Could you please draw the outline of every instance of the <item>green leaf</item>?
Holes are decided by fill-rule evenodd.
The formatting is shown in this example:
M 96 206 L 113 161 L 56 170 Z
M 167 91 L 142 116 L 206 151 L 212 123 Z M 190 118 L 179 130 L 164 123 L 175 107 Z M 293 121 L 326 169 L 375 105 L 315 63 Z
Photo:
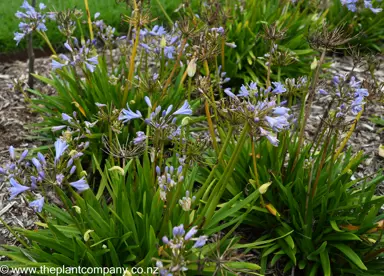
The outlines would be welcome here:
M 327 241 L 323 242 L 321 246 L 315 251 L 309 254 L 307 257 L 308 260 L 314 261 L 316 260 L 316 256 L 323 252 L 325 249 L 327 245 Z
M 330 222 L 332 229 L 336 231 L 337 232 L 345 232 L 342 230 L 340 230 L 336 222 L 337 221 L 331 220 Z
M 361 239 L 356 235 L 352 233 L 348 232 L 344 232 L 342 233 L 336 233 L 328 235 L 327 235 L 322 239 L 329 241 L 333 241 L 350 240 L 361 241 Z
M 233 269 L 238 269 L 253 270 L 259 270 L 261 267 L 259 265 L 247 262 L 226 262 L 225 265 Z
M 351 248 L 344 244 L 331 244 L 331 245 L 339 250 L 353 263 L 358 267 L 363 270 L 368 270 L 360 258 Z
M 331 267 L 330 262 L 329 255 L 327 250 L 323 250 L 320 254 L 320 260 L 322 265 L 324 276 L 331 276 Z

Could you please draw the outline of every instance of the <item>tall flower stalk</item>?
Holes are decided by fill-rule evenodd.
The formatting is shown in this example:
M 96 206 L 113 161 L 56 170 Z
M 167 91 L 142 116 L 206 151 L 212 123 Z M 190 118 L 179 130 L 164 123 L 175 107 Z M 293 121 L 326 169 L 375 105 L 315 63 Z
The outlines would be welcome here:
M 315 75 L 312 81 L 310 88 L 308 92 L 308 102 L 302 105 L 305 106 L 304 111 L 304 117 L 300 125 L 301 127 L 299 135 L 297 147 L 295 155 L 295 160 L 292 167 L 292 171 L 295 168 L 298 160 L 298 158 L 304 138 L 305 131 L 306 125 L 310 115 L 311 111 L 312 104 L 314 99 L 316 89 L 319 78 L 320 72 L 325 59 L 326 51 L 326 49 L 323 49 L 321 56 L 316 68 Z
M 128 74 L 124 91 L 123 97 L 122 106 L 125 106 L 126 102 L 127 102 L 129 90 L 134 76 L 135 64 L 135 60 L 139 43 L 140 37 L 140 27 L 141 29 L 140 18 L 141 16 L 139 7 L 138 6 L 136 0 L 133 0 L 134 6 L 134 25 L 136 32 L 135 39 L 131 54 L 129 68 Z

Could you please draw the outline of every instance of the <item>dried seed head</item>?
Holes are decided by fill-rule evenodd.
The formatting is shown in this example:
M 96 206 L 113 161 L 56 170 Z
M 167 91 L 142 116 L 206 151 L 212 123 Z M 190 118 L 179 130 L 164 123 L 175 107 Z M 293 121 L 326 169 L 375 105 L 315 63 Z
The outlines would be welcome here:
M 263 36 L 267 39 L 272 41 L 276 41 L 280 40 L 284 38 L 287 30 L 286 28 L 282 28 L 277 25 L 277 22 L 274 23 L 270 25 L 265 24 L 263 27 L 264 28 L 264 32 Z
M 83 11 L 76 9 L 68 9 L 66 10 L 57 12 L 56 15 L 56 19 L 58 26 L 59 31 L 64 35 L 67 37 L 71 37 L 74 33 L 77 26 L 76 24 L 76 20 L 81 19 L 83 15 Z
M 114 139 L 110 140 L 105 136 L 103 136 L 102 139 L 104 147 L 104 151 L 109 154 L 117 158 L 120 158 L 126 160 L 134 158 L 140 156 L 144 151 L 145 147 L 145 143 L 141 143 L 136 145 L 131 141 L 130 143 L 127 138 L 127 140 L 125 144 L 121 144 L 119 140 L 120 139 Z
M 276 51 L 274 51 L 272 55 L 272 64 L 278 66 L 287 66 L 293 63 L 298 61 L 296 54 L 288 50 L 281 50 L 283 51 L 278 50 Z
M 344 24 L 339 25 L 331 29 L 325 21 L 321 26 L 313 31 L 309 30 L 308 41 L 310 45 L 313 49 L 320 50 L 331 50 L 336 48 L 342 45 L 347 43 L 359 35 L 352 36 L 346 29 Z
M 126 22 L 132 26 L 138 26 L 142 27 L 149 24 L 150 23 L 156 21 L 156 19 L 152 19 L 150 14 L 149 11 L 145 10 L 141 11 L 134 11 L 132 12 L 132 16 L 123 15 L 121 16 L 121 20 L 124 22 Z

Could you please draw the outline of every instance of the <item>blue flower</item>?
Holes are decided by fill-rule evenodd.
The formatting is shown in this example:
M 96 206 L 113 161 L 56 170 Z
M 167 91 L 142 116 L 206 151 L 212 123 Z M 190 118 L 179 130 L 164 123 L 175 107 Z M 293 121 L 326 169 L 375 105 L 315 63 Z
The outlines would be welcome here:
M 26 157 L 28 154 L 28 150 L 24 150 L 20 157 L 18 162 L 22 162 Z
M 361 110 L 362 112 L 362 105 L 365 103 L 363 102 L 364 98 L 362 97 L 358 97 L 356 98 L 355 98 L 351 105 L 351 110 L 353 115 L 357 115 Z
M 73 50 L 71 46 L 70 46 L 68 42 L 65 42 L 64 44 L 65 48 L 66 48 L 71 52 L 73 52 Z
M 10 181 L 10 183 L 12 187 L 10 189 L 11 196 L 10 196 L 9 200 L 11 200 L 21 193 L 22 193 L 30 189 L 30 187 L 27 187 L 22 185 L 18 183 L 15 179 L 11 178 Z
M 173 59 L 173 55 L 175 51 L 175 47 L 173 46 L 165 46 L 164 51 L 164 55 L 169 59 Z
M 63 174 L 60 174 L 56 175 L 56 180 L 59 185 L 61 185 L 64 179 L 64 175 Z
M 365 97 L 369 96 L 368 90 L 363 88 L 358 88 L 360 89 L 356 89 L 355 93 L 355 97 Z
M 366 8 L 369 8 L 372 12 L 376 14 L 382 11 L 382 8 L 373 8 L 371 1 L 372 0 L 364 0 L 364 4 Z
M 46 15 L 38 12 L 27 2 L 29 1 L 24 1 L 21 7 L 22 8 L 26 10 L 26 12 L 23 12 L 17 11 L 15 15 L 17 18 L 26 20 L 26 22 L 22 22 L 19 24 L 19 28 L 21 32 L 22 33 L 15 33 L 15 35 L 14 39 L 17 43 L 18 44 L 25 36 L 26 35 L 30 33 L 34 30 L 45 32 L 47 29 L 45 25 L 45 19 Z M 39 7 L 40 7 L 40 11 L 44 9 L 45 5 L 41 3 Z
M 155 25 L 152 30 L 152 31 L 149 32 L 150 35 L 157 36 L 162 36 L 166 34 L 166 32 L 164 28 L 164 27 L 156 25 Z
M 27 2 L 29 1 L 24 0 L 23 5 L 22 3 L 21 8 L 23 8 L 28 11 L 35 11 L 35 9 Z
M 95 67 L 97 66 L 94 66 L 98 64 L 98 56 L 93 56 L 95 57 L 88 58 L 85 63 L 86 67 L 92 72 L 94 72 Z
M 184 227 L 183 224 L 180 225 L 173 228 L 173 237 L 182 237 L 185 233 Z
M 89 71 L 93 73 L 94 71 L 96 66 L 87 62 L 84 62 L 84 63 L 88 69 Z
M 37 28 L 36 26 L 36 30 L 45 32 L 46 30 L 47 32 L 47 28 L 44 23 L 38 23 Z
M 139 131 L 136 133 L 137 137 L 133 139 L 134 146 L 135 145 L 137 145 L 143 143 L 147 138 L 147 137 L 144 132 L 140 131 Z
M 242 96 L 247 97 L 249 96 L 249 92 L 245 86 L 246 85 L 242 85 L 240 89 L 240 93 L 236 96 Z
M 169 241 L 168 237 L 164 236 L 163 236 L 162 240 L 164 244 L 168 244 L 169 242 Z
M 284 116 L 288 115 L 288 113 L 290 109 L 285 107 L 276 107 L 275 109 L 274 107 L 272 114 L 278 116 Z
M 285 117 L 283 116 L 275 117 L 265 116 L 265 119 L 268 124 L 272 129 L 274 131 L 278 132 L 289 127 L 289 123 Z
M 29 203 L 29 207 L 33 208 L 36 212 L 41 212 L 43 208 L 44 204 L 44 197 L 40 197 L 40 198 Z
M 141 115 L 140 111 L 136 111 L 136 113 L 131 110 L 127 104 L 127 109 L 123 109 L 118 118 L 118 120 L 123 121 L 123 123 L 125 123 L 133 119 L 142 118 L 142 113 Z
M 46 160 L 43 154 L 39 152 L 38 151 L 37 157 L 44 167 L 46 164 Z
M 200 236 L 196 241 L 193 247 L 195 248 L 199 248 L 205 245 L 208 238 L 207 236 Z
M 268 131 L 265 130 L 261 127 L 259 127 L 260 133 L 261 136 L 266 137 L 273 146 L 278 146 L 279 142 L 279 140 Z
M 272 93 L 279 94 L 286 92 L 286 88 L 279 82 L 272 82 L 272 84 L 273 84 L 275 88 L 272 91 Z
M 232 42 L 233 43 L 226 42 L 225 45 L 231 48 L 235 48 L 238 46 L 236 44 Z
M 279 145 L 279 141 L 276 137 L 271 135 L 272 134 L 268 134 L 266 137 L 273 146 L 277 147 Z
M 150 98 L 147 96 L 145 96 L 144 99 L 146 103 L 148 106 L 148 107 L 152 108 L 152 106 Z
M 182 107 L 177 110 L 177 111 L 172 114 L 174 115 L 192 115 L 192 110 L 188 102 L 186 101 L 185 101 Z
M 70 183 L 71 186 L 77 189 L 78 192 L 82 192 L 89 189 L 90 188 L 83 176 L 80 180 L 73 182 Z
M 77 167 L 74 165 L 73 165 L 70 171 L 70 175 L 72 175 L 75 171 Z
M 11 160 L 15 160 L 15 150 L 13 146 L 10 146 L 9 148 L 9 152 Z
M 41 171 L 42 169 L 41 163 L 35 158 L 31 158 L 33 159 L 31 160 L 34 166 L 35 166 L 38 171 Z
M 61 130 L 67 127 L 66 125 L 62 125 L 58 126 L 55 126 L 51 128 L 51 131 L 54 132 Z
M 318 91 L 320 95 L 325 95 L 323 96 L 328 95 L 328 92 L 327 91 L 323 89 L 319 89 Z
M 55 153 L 56 151 L 55 160 L 55 165 L 60 158 L 64 152 L 68 147 L 68 145 L 64 140 L 60 139 L 57 139 L 55 143 Z
M 185 240 L 188 240 L 192 238 L 198 231 L 196 226 L 193 227 L 189 230 L 185 236 Z
M 55 70 L 63 68 L 65 65 L 66 64 L 63 64 L 53 59 L 51 65 L 52 65 L 52 69 Z
M 62 113 L 62 119 L 65 121 L 71 122 L 72 121 L 72 117 L 65 113 Z
M 95 105 L 99 108 L 105 107 L 108 105 L 104 104 L 103 104 L 96 102 Z

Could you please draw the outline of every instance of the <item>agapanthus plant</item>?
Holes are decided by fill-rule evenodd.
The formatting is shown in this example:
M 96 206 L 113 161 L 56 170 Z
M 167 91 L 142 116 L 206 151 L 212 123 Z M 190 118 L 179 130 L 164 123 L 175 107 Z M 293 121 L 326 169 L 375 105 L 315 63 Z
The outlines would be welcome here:
M 174 111 L 173 104 L 164 109 L 160 105 L 154 108 L 149 98 L 150 97 L 145 96 L 145 101 L 149 109 L 153 110 L 147 118 L 143 118 L 142 113 L 138 110 L 135 112 L 131 110 L 127 103 L 127 109 L 123 109 L 120 114 L 118 119 L 123 122 L 127 123 L 135 119 L 142 119 L 150 128 L 153 132 L 153 138 L 155 145 L 155 147 L 159 145 L 159 142 L 162 142 L 166 140 L 171 140 L 175 138 L 180 136 L 181 131 L 181 127 L 177 123 L 177 116 L 188 115 L 192 115 L 192 110 L 188 102 L 186 100 L 180 108 Z
M 156 168 L 157 180 L 157 181 L 160 191 L 160 198 L 164 201 L 166 201 L 167 197 L 167 192 L 173 188 L 177 185 L 182 185 L 184 178 L 183 173 L 182 175 L 183 170 L 183 166 L 181 165 L 176 169 L 172 166 L 165 166 L 163 173 L 158 165 Z
M 374 13 L 376 14 L 381 12 L 382 10 L 382 8 L 374 8 L 372 1 L 373 0 L 362 0 L 364 1 L 356 0 L 340 0 L 342 5 L 347 7 L 349 11 L 355 12 L 357 11 L 359 6 L 362 8 L 365 8 L 370 10 Z
M 65 137 L 60 137 L 54 144 L 54 154 L 49 153 L 45 155 L 39 152 L 35 155 L 28 157 L 29 151 L 24 149 L 19 158 L 16 158 L 15 148 L 9 147 L 10 157 L 7 163 L 0 168 L 0 183 L 9 183 L 10 200 L 24 193 L 28 193 L 27 198 L 32 199 L 29 206 L 41 213 L 45 199 L 50 199 L 53 190 L 55 186 L 62 188 L 66 185 L 70 185 L 78 191 L 81 192 L 90 188 L 84 177 L 77 181 L 72 181 L 76 179 L 75 172 L 81 172 L 81 168 L 80 157 L 84 154 L 81 152 L 86 149 L 88 144 L 83 143 L 74 148 L 65 140 Z
M 42 3 L 39 4 L 39 10 L 37 10 L 28 3 L 28 1 L 24 0 L 21 8 L 25 10 L 23 12 L 19 11 L 16 12 L 15 16 L 23 21 L 19 25 L 20 32 L 16 32 L 14 39 L 18 44 L 26 35 L 36 30 L 40 32 L 44 32 L 47 31 L 46 22 L 46 14 L 42 12 L 46 7 L 46 5 Z
M 346 116 L 350 116 L 355 117 L 358 113 L 362 111 L 365 103 L 365 98 L 369 96 L 368 90 L 362 87 L 362 81 L 358 81 L 353 75 L 349 80 L 347 76 L 339 76 L 335 75 L 332 80 L 332 85 L 329 89 L 325 88 L 319 88 L 318 93 L 322 96 L 327 96 L 332 99 L 332 103 L 334 101 L 335 109 L 333 112 L 336 118 L 345 118 Z
M 54 70 L 61 69 L 66 66 L 70 65 L 75 68 L 76 66 L 80 66 L 81 69 L 83 65 L 91 72 L 94 72 L 95 68 L 98 63 L 98 56 L 92 48 L 92 42 L 89 40 L 84 43 L 79 44 L 78 40 L 75 38 L 71 41 L 67 41 L 64 45 L 66 49 L 70 52 L 70 57 L 63 54 L 59 54 L 57 58 L 52 60 L 52 69 Z
M 174 27 L 171 31 L 167 32 L 163 26 L 156 25 L 151 29 L 141 29 L 139 34 L 140 38 L 139 47 L 147 53 L 158 56 L 162 56 L 168 59 L 174 59 L 178 51 L 181 46 L 181 33 Z M 136 30 L 133 30 L 135 37 L 136 35 Z
M 223 91 L 229 96 L 229 100 L 223 103 L 223 107 L 221 110 L 221 114 L 235 124 L 242 125 L 247 122 L 251 128 L 254 137 L 265 137 L 276 147 L 279 143 L 276 134 L 289 128 L 292 117 L 289 113 L 290 109 L 279 103 L 277 96 L 287 91 L 285 87 L 281 82 L 272 82 L 273 86 L 266 89 L 262 88 L 258 89 L 257 84 L 252 81 L 249 85 L 241 85 L 240 92 L 236 95 L 228 88 Z
M 162 254 L 166 259 L 157 260 L 156 265 L 160 270 L 160 275 L 183 275 L 183 273 L 188 270 L 188 255 L 193 254 L 193 252 L 201 248 L 207 243 L 208 237 L 204 235 L 196 238 L 194 236 L 197 234 L 198 230 L 196 226 L 192 227 L 186 234 L 183 223 L 180 225 L 174 227 L 172 233 L 172 239 L 170 239 L 166 236 L 163 237 L 162 240 L 164 244 Z M 170 251 L 171 253 L 166 252 Z

